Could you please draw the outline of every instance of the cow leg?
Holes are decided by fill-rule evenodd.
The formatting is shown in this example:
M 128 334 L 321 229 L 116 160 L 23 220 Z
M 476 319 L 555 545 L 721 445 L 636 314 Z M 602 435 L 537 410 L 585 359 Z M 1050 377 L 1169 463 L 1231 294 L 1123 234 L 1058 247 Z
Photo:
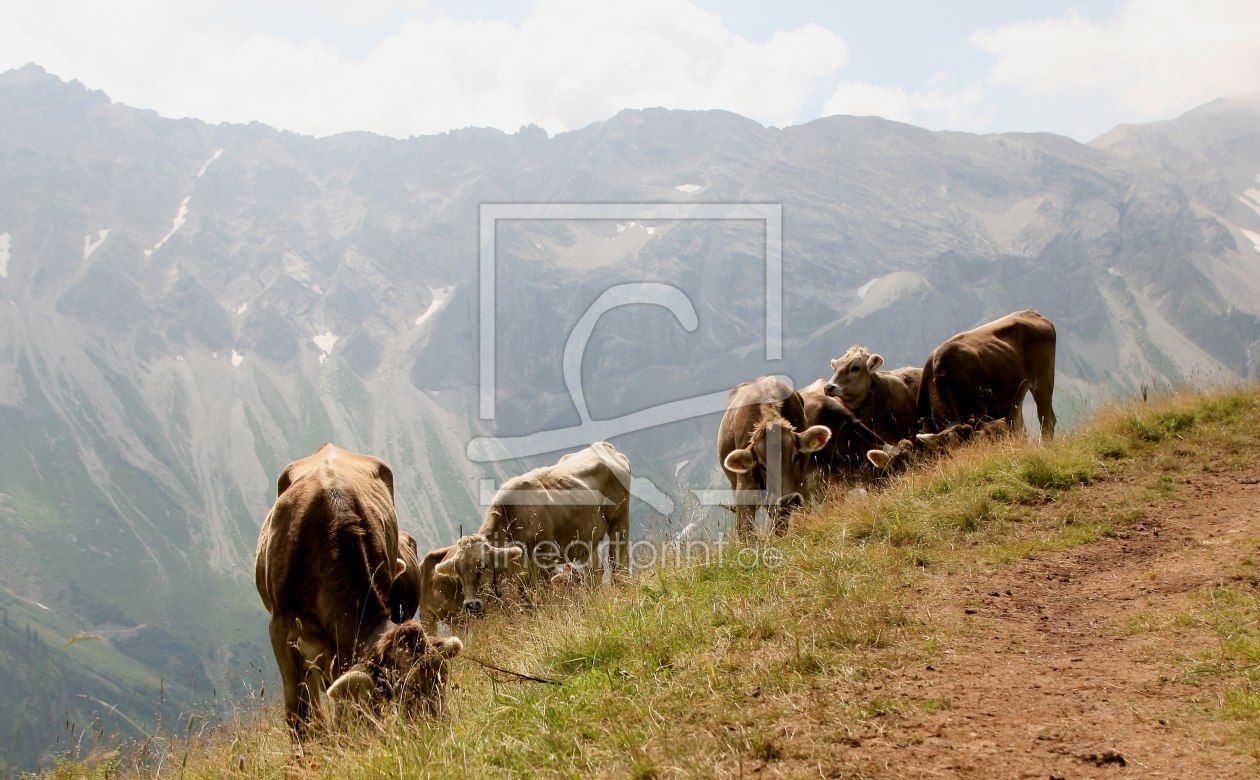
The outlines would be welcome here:
M 1041 432 L 1042 440 L 1053 440 L 1055 428 L 1057 421 L 1052 405 L 1053 385 L 1053 380 L 1047 382 L 1043 381 L 1035 384 L 1031 391 L 1036 404 Z
M 288 639 L 288 630 L 284 620 L 273 615 L 269 623 L 269 634 L 282 681 L 286 721 L 291 729 L 297 734 L 301 734 L 309 722 L 310 714 L 309 699 L 304 700 L 301 694 L 303 676 L 301 666 L 303 660 Z
M 742 538 L 753 535 L 756 507 L 740 504 L 735 508 L 737 534 Z
M 628 570 L 629 566 L 628 538 L 629 534 L 629 504 L 628 499 L 624 505 L 618 507 L 618 512 L 608 525 L 609 548 L 608 553 L 608 564 L 611 572 L 610 577 L 615 579 L 617 575 Z M 595 559 L 599 558 L 597 554 L 592 556 Z M 602 581 L 602 574 L 598 581 Z
M 955 390 L 948 374 L 938 371 L 933 378 L 934 386 L 933 385 L 932 421 L 937 431 L 944 429 L 953 424 L 963 422 Z

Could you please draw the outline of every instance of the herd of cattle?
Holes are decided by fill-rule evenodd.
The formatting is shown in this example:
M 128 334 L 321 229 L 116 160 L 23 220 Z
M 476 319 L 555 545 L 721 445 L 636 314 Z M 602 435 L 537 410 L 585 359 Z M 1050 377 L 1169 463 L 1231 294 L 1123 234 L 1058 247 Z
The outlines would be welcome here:
M 448 660 L 463 651 L 459 637 L 436 637 L 437 622 L 480 613 L 484 599 L 509 580 L 524 588 L 525 577 L 544 573 L 555 582 L 580 572 L 602 581 L 601 543 L 607 541 L 607 564 L 614 572 L 627 567 L 631 470 L 628 459 L 607 442 L 598 443 L 506 482 L 495 497 L 478 532 L 420 557 L 415 539 L 397 528 L 391 469 L 379 459 L 327 445 L 286 467 L 278 479 L 276 501 L 261 529 L 255 564 L 256 585 L 270 616 L 269 633 L 282 679 L 286 719 L 298 735 L 316 719 L 324 690 L 329 700 L 375 703 L 393 699 L 432 710 L 443 690 Z M 797 390 L 770 376 L 734 387 L 718 432 L 718 462 L 730 481 L 738 530 L 748 533 L 758 508 L 765 509 L 777 532 L 786 531 L 788 512 L 834 480 L 881 480 L 924 454 L 941 451 L 974 436 L 993 436 L 1024 428 L 1020 410 L 1026 393 L 1033 395 L 1043 437 L 1052 437 L 1056 420 L 1052 408 L 1056 338 L 1052 322 L 1028 309 L 955 336 L 932 351 L 923 367 L 879 371 L 884 359 L 858 346 L 832 361 L 833 376 Z

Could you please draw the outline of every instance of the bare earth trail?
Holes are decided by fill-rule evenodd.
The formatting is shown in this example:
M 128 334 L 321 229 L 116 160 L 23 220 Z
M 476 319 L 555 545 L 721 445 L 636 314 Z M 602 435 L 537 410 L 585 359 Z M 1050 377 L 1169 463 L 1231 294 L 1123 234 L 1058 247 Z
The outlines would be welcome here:
M 1260 488 L 1249 473 L 1198 474 L 1178 481 L 1176 494 L 1144 507 L 1142 521 L 1120 528 L 1116 537 L 1012 563 L 993 565 L 984 573 L 933 575 L 924 591 L 940 593 L 928 608 L 956 613 L 955 629 L 932 664 L 898 670 L 868 685 L 863 697 L 881 695 L 909 702 L 943 702 L 933 713 L 914 706 L 902 717 L 877 719 L 882 726 L 859 736 L 831 776 L 934 778 L 1096 778 L 1100 777 L 1257 778 L 1260 764 L 1226 742 L 1209 719 L 1195 713 L 1195 702 L 1213 702 L 1219 681 L 1210 678 L 1196 685 L 1185 681 L 1185 669 L 1174 662 L 1171 652 L 1192 653 L 1217 641 L 1205 631 L 1171 626 L 1154 633 L 1125 633 L 1126 620 L 1143 614 L 1175 612 L 1189 604 L 1188 594 L 1237 577 L 1237 568 L 1260 537 Z M 1091 489 L 1100 501 L 1122 484 L 1103 485 Z

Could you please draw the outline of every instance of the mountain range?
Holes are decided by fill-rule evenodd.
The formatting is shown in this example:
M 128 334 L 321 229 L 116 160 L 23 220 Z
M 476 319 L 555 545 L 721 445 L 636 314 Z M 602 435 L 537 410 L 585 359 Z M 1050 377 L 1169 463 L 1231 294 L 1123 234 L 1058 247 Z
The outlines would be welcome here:
M 256 124 L 217 125 L 131 108 L 32 65 L 0 75 L 0 581 L 0 668 L 0 745 L 4 745 L 49 654 L 76 631 L 99 635 L 55 658 L 18 735 L 17 764 L 30 767 L 73 720 L 79 732 L 96 718 L 125 736 L 264 683 L 273 662 L 251 570 L 253 547 L 281 468 L 327 441 L 381 456 L 394 467 L 400 523 L 427 549 L 475 527 L 492 486 L 561 452 L 488 462 L 469 458 L 472 440 L 578 427 L 585 421 L 565 381 L 565 342 L 603 292 L 620 285 L 650 283 L 680 291 L 696 316 L 692 329 L 660 306 L 624 305 L 599 316 L 577 361 L 581 400 L 597 422 L 715 393 L 766 372 L 789 376 L 799 387 L 829 373 L 829 359 L 860 343 L 885 356 L 887 366 L 918 365 L 943 338 L 1016 309 L 1035 308 L 1058 326 L 1056 407 L 1066 428 L 1104 400 L 1148 388 L 1227 382 L 1260 374 L 1260 98 L 1217 100 L 1170 121 L 1119 127 L 1086 145 L 1057 135 L 934 132 L 881 119 L 837 116 L 777 129 L 722 111 L 635 110 L 554 138 L 533 125 L 513 134 L 477 128 L 401 140 L 357 132 L 316 139 Z M 657 533 L 679 522 L 691 488 L 723 487 L 713 450 L 719 411 L 615 436 L 644 484 L 633 508 L 637 533 Z M 482 252 L 494 263 L 494 418 L 481 402 Z M 608 204 L 605 218 L 505 218 L 482 230 L 486 204 Z M 780 220 L 677 218 L 695 203 L 777 206 Z M 767 265 L 781 247 L 782 325 L 767 335 Z M 662 217 L 622 217 L 645 204 L 665 204 Z M 767 340 L 781 340 L 781 359 L 767 359 Z M 109 714 L 116 704 L 134 723 Z

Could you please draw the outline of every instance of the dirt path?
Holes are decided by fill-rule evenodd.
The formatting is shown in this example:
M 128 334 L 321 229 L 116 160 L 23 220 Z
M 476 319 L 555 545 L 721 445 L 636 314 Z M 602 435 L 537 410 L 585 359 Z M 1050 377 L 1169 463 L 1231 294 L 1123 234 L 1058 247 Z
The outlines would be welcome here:
M 959 612 L 959 631 L 940 660 L 924 668 L 902 669 L 878 684 L 888 696 L 918 702 L 941 700 L 942 708 L 884 720 L 884 728 L 862 735 L 848 755 L 847 772 L 859 776 L 926 778 L 1082 778 L 1113 777 L 1256 778 L 1260 772 L 1255 761 L 1226 745 L 1204 716 L 1196 714 L 1193 702 L 1212 698 L 1215 682 L 1192 685 L 1168 656 L 1168 647 L 1190 653 L 1215 641 L 1203 631 L 1170 627 L 1155 633 L 1125 634 L 1126 620 L 1146 610 L 1173 612 L 1187 604 L 1187 594 L 1230 577 L 1246 553 L 1239 541 L 1260 537 L 1260 485 L 1247 484 L 1250 474 L 1198 474 L 1172 498 L 1147 507 L 1142 521 L 1122 530 L 1120 537 L 998 567 L 993 574 L 940 576 L 935 584 L 948 594 L 936 608 Z M 1098 486 L 1099 498 L 1105 501 L 1108 486 Z

